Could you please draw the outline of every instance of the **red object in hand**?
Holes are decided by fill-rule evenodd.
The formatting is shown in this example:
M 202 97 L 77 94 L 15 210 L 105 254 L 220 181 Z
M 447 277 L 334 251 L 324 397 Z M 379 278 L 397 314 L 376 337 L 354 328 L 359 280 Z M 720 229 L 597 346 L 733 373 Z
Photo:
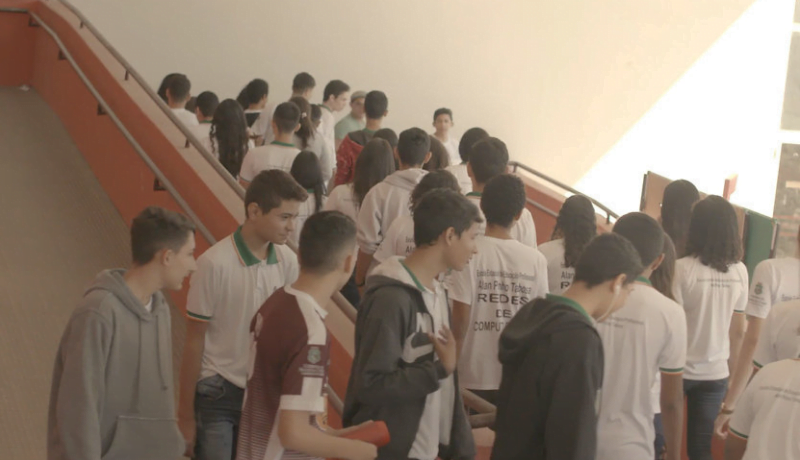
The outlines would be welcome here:
M 373 444 L 378 447 L 382 447 L 386 445 L 390 442 L 390 434 L 384 421 L 375 421 L 367 424 L 342 436 L 344 438 L 362 441 Z

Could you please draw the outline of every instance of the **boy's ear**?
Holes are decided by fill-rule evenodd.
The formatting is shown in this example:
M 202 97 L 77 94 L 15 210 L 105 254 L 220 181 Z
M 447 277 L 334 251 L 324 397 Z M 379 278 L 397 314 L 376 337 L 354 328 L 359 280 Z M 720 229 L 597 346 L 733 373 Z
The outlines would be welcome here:
M 387 110 L 383 113 L 383 117 L 389 116 L 388 115 L 389 111 Z
M 427 164 L 430 160 L 432 156 L 432 152 L 428 152 L 425 157 L 423 163 L 423 164 Z
M 520 219 L 523 212 L 524 212 L 524 207 L 519 213 L 518 212 L 514 218 L 515 223 L 516 222 Z
M 299 122 L 294 129 L 293 133 L 294 132 L 298 132 L 301 127 L 301 125 Z
M 470 178 L 474 178 L 472 169 L 471 164 L 468 160 L 467 165 L 467 171 L 468 175 Z
M 655 271 L 663 262 L 665 258 L 665 253 L 661 253 L 657 258 L 650 266 L 651 271 Z

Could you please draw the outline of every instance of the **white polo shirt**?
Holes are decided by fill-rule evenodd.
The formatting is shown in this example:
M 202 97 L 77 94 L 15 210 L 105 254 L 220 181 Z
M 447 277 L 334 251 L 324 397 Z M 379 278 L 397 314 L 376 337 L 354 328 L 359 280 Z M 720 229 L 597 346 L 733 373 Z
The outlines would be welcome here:
M 323 208 L 325 210 L 335 210 L 344 214 L 353 219 L 354 222 L 357 221 L 358 211 L 359 206 L 353 193 L 353 183 L 338 185 L 332 190 L 327 199 Z
M 575 274 L 575 267 L 565 267 L 565 248 L 563 239 L 556 239 L 544 243 L 538 246 L 539 251 L 544 255 L 547 261 L 549 289 L 551 294 L 560 295 L 571 285 Z
M 510 231 L 512 238 L 532 248 L 537 248 L 536 229 L 531 213 L 527 208 L 523 208 L 520 219 L 513 225 Z M 485 217 L 480 206 L 481 196 L 481 192 L 469 192 L 466 195 L 478 208 L 485 222 Z M 479 234 L 485 234 L 486 223 L 484 222 L 479 229 Z
M 731 435 L 747 440 L 747 447 L 742 460 L 780 460 L 800 459 L 800 393 L 800 361 L 793 359 L 787 359 L 768 365 L 754 376 L 742 395 L 738 403 L 729 425 Z
M 460 163 L 460 157 L 458 163 L 453 163 L 445 169 L 453 174 L 456 178 L 459 184 L 462 194 L 467 194 L 472 192 L 472 181 L 468 174 L 467 167 L 467 163 Z
M 774 304 L 800 298 L 800 259 L 792 257 L 793 258 L 768 259 L 759 263 L 754 271 L 746 314 L 760 318 L 766 318 Z
M 251 131 L 257 136 L 264 136 L 264 144 L 268 144 L 274 140 L 274 135 L 271 123 L 277 104 L 267 104 L 261 112 L 261 113 L 251 127 Z
M 459 151 L 459 137 L 455 136 L 451 133 L 447 133 L 449 134 L 447 141 L 441 141 L 445 148 L 448 154 L 449 165 L 457 165 L 462 162 Z M 431 136 L 435 135 L 432 132 Z
M 317 130 L 321 136 L 327 148 L 330 152 L 335 152 L 335 128 L 336 122 L 334 113 L 325 104 L 320 105 L 322 115 L 320 124 Z
M 686 358 L 686 319 L 682 307 L 663 295 L 651 286 L 648 279 L 639 277 L 624 306 L 596 327 L 603 343 L 605 358 L 603 389 L 598 420 L 598 460 L 635 460 L 655 457 L 653 441 L 655 434 L 653 422 L 655 414 L 651 399 L 651 391 L 658 373 L 682 374 Z
M 290 144 L 273 141 L 272 143 L 259 147 L 254 148 L 248 151 L 243 160 L 239 176 L 246 181 L 250 182 L 262 171 L 266 170 L 279 169 L 289 173 L 294 160 L 301 151 L 292 144 Z
M 199 123 L 195 114 L 189 111 L 184 108 L 171 108 L 173 113 L 186 127 L 190 129 L 199 125 Z
M 536 298 L 547 296 L 547 261 L 540 252 L 515 240 L 505 240 L 485 236 L 477 240 L 478 251 L 463 270 L 451 273 L 448 280 L 450 298 L 471 306 L 469 326 L 466 333 L 458 365 L 460 384 L 466 388 L 478 390 L 498 390 L 501 381 L 502 367 L 498 358 L 498 344 L 501 332 L 521 307 Z
M 389 227 L 383 240 L 376 251 L 373 255 L 375 261 L 380 263 L 394 256 L 400 256 L 404 258 L 411 254 L 415 248 L 414 233 L 414 225 L 413 216 L 409 215 L 402 215 L 395 219 Z
M 308 197 L 300 206 L 298 215 L 294 222 L 295 225 L 289 239 L 294 245 L 299 247 L 299 240 L 303 225 L 315 212 L 315 204 L 314 189 L 307 189 Z M 324 209 L 326 198 L 323 194 L 322 199 L 322 207 L 319 209 Z
M 725 274 L 702 264 L 698 258 L 690 256 L 679 259 L 676 263 L 674 282 L 674 293 L 676 301 L 682 305 L 686 314 L 688 343 L 686 364 L 684 374 L 685 379 L 703 381 L 724 379 L 729 376 L 727 360 L 730 354 L 729 329 L 734 312 L 743 313 L 747 305 L 748 289 L 748 275 L 745 264 L 738 262 L 730 266 Z
M 800 299 L 776 304 L 771 310 L 762 327 L 758 343 L 754 354 L 753 365 L 759 368 L 780 360 L 800 357 Z
M 218 242 L 197 259 L 197 271 L 191 276 L 187 302 L 187 316 L 194 320 L 208 322 L 200 379 L 218 374 L 241 389 L 246 387 L 251 320 L 260 307 L 274 291 L 296 280 L 299 270 L 296 256 L 286 245 L 269 245 L 267 260 L 260 260 L 251 252 L 242 239 L 240 227 L 230 236 Z

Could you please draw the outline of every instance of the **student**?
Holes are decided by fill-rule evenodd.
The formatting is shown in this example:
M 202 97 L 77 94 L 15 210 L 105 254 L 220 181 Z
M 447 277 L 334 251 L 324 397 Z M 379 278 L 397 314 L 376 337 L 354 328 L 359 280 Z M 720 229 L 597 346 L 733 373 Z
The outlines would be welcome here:
M 661 208 L 661 224 L 665 231 L 671 238 L 676 247 L 678 257 L 681 258 L 686 255 L 685 251 L 686 241 L 688 234 L 692 211 L 692 207 L 699 201 L 700 197 L 698 190 L 692 183 L 686 180 L 677 180 L 672 182 L 665 188 Z
M 176 74 L 170 77 L 166 84 L 165 93 L 168 105 L 177 119 L 187 127 L 193 127 L 199 124 L 195 114 L 185 109 L 186 104 L 191 96 L 191 84 L 189 80 L 185 75 L 180 74 Z
M 481 140 L 489 137 L 489 134 L 482 128 L 475 127 L 468 130 L 462 135 L 458 148 L 459 150 L 460 162 L 453 163 L 447 168 L 458 180 L 462 193 L 467 194 L 472 192 L 472 181 L 467 170 L 467 164 L 469 160 L 469 152 L 474 144 Z
M 410 214 L 397 217 L 389 227 L 383 240 L 373 256 L 376 262 L 380 263 L 394 256 L 408 256 L 415 249 L 414 240 L 414 229 L 413 210 L 426 193 L 435 189 L 448 189 L 460 193 L 457 182 L 454 176 L 445 170 L 438 170 L 424 175 L 412 192 L 409 201 Z
M 194 226 L 185 216 L 157 207 L 148 207 L 133 220 L 131 227 L 132 268 L 105 270 L 98 275 L 69 320 L 61 339 L 54 366 L 49 405 L 47 458 L 51 460 L 115 458 L 148 458 L 159 459 L 178 458 L 184 449 L 184 442 L 174 420 L 174 394 L 172 368 L 172 338 L 169 307 L 161 290 L 181 290 L 184 279 L 196 268 L 194 256 Z
M 322 110 L 320 105 L 315 104 L 311 106 L 311 119 L 315 130 L 317 130 L 321 124 L 322 116 Z
M 583 249 L 597 235 L 595 209 L 589 199 L 581 195 L 573 195 L 566 199 L 561 208 L 550 241 L 538 246 L 539 251 L 547 258 L 548 270 L 549 293 L 559 295 L 571 285 L 575 272 L 575 266 Z
M 660 400 L 668 459 L 680 459 L 683 428 L 683 369 L 686 358 L 686 318 L 681 306 L 661 294 L 652 287 L 648 276 L 663 263 L 664 232 L 657 221 L 644 213 L 634 212 L 622 216 L 614 225 L 613 232 L 626 238 L 633 244 L 646 268 L 636 280 L 632 291 L 621 309 L 609 316 L 606 321 L 596 326 L 602 341 L 605 356 L 603 384 L 604 388 L 598 418 L 598 460 L 630 460 L 655 458 L 653 441 L 655 436 L 654 421 L 655 414 L 651 398 L 651 390 L 659 373 L 661 377 Z
M 161 82 L 157 91 L 157 95 L 166 103 L 168 103 L 166 92 L 168 85 L 173 77 L 183 75 L 179 73 L 170 73 L 163 78 Z
M 797 395 L 800 388 L 800 358 L 782 360 L 764 367 L 754 378 L 745 391 L 731 421 L 730 431 L 733 435 L 728 437 L 725 447 L 725 460 L 793 459 L 800 458 L 800 406 Z
M 234 178 L 238 176 L 243 160 L 248 153 L 251 144 L 248 138 L 246 122 L 243 111 L 237 102 L 231 99 L 227 99 L 222 102 L 214 113 L 209 134 L 201 143 L 213 154 Z
M 488 138 L 474 144 L 469 155 L 469 161 L 467 167 L 468 173 L 472 181 L 472 191 L 465 195 L 479 205 L 481 195 L 486 183 L 494 177 L 507 171 L 509 156 L 505 143 L 496 138 Z M 520 219 L 515 222 L 511 232 L 512 237 L 525 245 L 535 248 L 537 247 L 535 223 L 529 210 L 523 209 Z
M 366 293 L 359 308 L 355 336 L 355 351 L 343 414 L 343 425 L 349 426 L 369 420 L 380 420 L 386 423 L 391 434 L 391 443 L 379 449 L 378 459 L 467 459 L 475 457 L 475 448 L 470 427 L 464 412 L 456 371 L 457 349 L 450 327 L 448 302 L 444 288 L 435 278 L 442 272 L 462 269 L 476 252 L 476 232 L 481 219 L 477 208 L 459 193 L 447 190 L 434 190 L 423 197 L 415 209 L 414 220 L 416 249 L 406 258 L 394 257 L 381 264 L 370 278 Z
M 245 188 L 259 172 L 272 169 L 279 169 L 286 172 L 290 171 L 295 158 L 300 151 L 293 142 L 294 133 L 300 129 L 301 110 L 294 102 L 285 102 L 277 106 L 271 122 L 275 135 L 275 139 L 266 145 L 252 149 L 245 155 L 239 176 L 239 180 Z
M 451 110 L 447 108 L 439 108 L 434 112 L 433 123 L 435 130 L 433 136 L 441 142 L 448 153 L 449 163 L 455 165 L 459 164 L 462 161 L 459 153 L 459 142 L 450 132 L 453 125 L 453 115 Z
M 748 280 L 747 268 L 740 261 L 742 249 L 736 214 L 730 203 L 718 196 L 708 196 L 693 207 L 686 245 L 686 256 L 677 261 L 675 279 L 675 296 L 686 312 L 688 343 L 686 364 L 684 372 L 684 389 L 687 399 L 687 449 L 690 460 L 711 459 L 711 443 L 715 419 L 723 401 L 729 375 L 734 373 L 746 324 L 744 314 L 747 302 Z
M 381 243 L 393 221 L 400 216 L 410 214 L 408 203 L 412 191 L 427 172 L 420 168 L 430 159 L 430 145 L 429 136 L 420 128 L 410 128 L 400 134 L 396 152 L 400 165 L 399 170 L 371 189 L 362 202 L 357 221 L 359 253 L 355 276 L 358 287 L 363 287 L 368 273 L 376 266 L 373 255 Z
M 354 268 L 355 226 L 352 220 L 340 213 L 333 211 L 316 214 L 307 220 L 300 237 L 299 255 L 300 273 L 295 283 L 276 290 L 260 308 L 250 323 L 250 334 L 252 338 L 251 371 L 248 376 L 236 456 L 237 460 L 276 460 L 289 456 L 307 458 L 335 458 L 359 460 L 371 460 L 377 456 L 376 446 L 367 443 L 338 437 L 352 430 L 324 430 L 318 425 L 316 415 L 325 412 L 330 348 L 330 337 L 324 321 L 328 313 L 323 307 L 350 276 Z
M 245 222 L 229 237 L 216 243 L 198 259 L 198 269 L 191 279 L 187 301 L 187 328 L 180 373 L 180 398 L 178 422 L 188 446 L 185 455 L 199 460 L 235 458 L 235 447 L 248 368 L 249 328 L 253 315 L 273 292 L 296 279 L 298 271 L 296 256 L 285 244 L 294 227 L 301 204 L 309 197 L 287 172 L 271 170 L 257 174 L 245 194 Z
M 324 187 L 319 161 L 315 153 L 310 151 L 303 151 L 298 154 L 293 163 L 290 173 L 293 178 L 308 192 L 309 196 L 307 200 L 301 205 L 294 229 L 289 239 L 295 245 L 299 244 L 300 236 L 303 225 L 309 217 L 319 212 L 322 208 L 325 202 Z
M 751 375 L 753 358 L 759 339 L 763 323 L 768 316 L 773 305 L 778 303 L 800 298 L 800 261 L 798 257 L 800 253 L 800 232 L 798 232 L 798 248 L 794 257 L 764 260 L 757 265 L 754 271 L 746 310 L 747 326 L 736 367 L 736 373 L 732 374 L 722 407 L 715 423 L 715 430 L 716 434 L 722 434 L 725 423 L 729 420 L 731 412 Z
M 254 79 L 247 84 L 238 95 L 237 100 L 244 111 L 248 127 L 252 127 L 259 116 L 266 106 L 269 92 L 269 87 L 267 82 L 262 79 Z
M 326 146 L 331 152 L 335 152 L 336 148 L 335 137 L 335 130 L 336 122 L 334 114 L 343 110 L 347 105 L 349 100 L 350 88 L 346 83 L 340 80 L 332 80 L 325 86 L 323 94 L 323 102 L 321 106 L 323 113 L 319 131 L 324 141 Z
M 426 171 L 430 171 L 442 169 L 447 169 L 450 165 L 447 151 L 444 146 L 445 145 L 432 135 L 430 137 L 432 159 L 426 163 L 423 167 Z
M 351 109 L 350 113 L 341 119 L 335 126 L 335 149 L 337 150 L 348 133 L 365 129 L 366 123 L 364 118 L 365 114 L 365 98 L 367 93 L 363 91 L 355 91 L 350 98 L 350 105 Z
M 383 119 L 388 113 L 388 99 L 384 93 L 380 91 L 371 91 L 366 95 L 364 103 L 366 118 L 367 118 L 365 127 L 360 130 L 348 133 L 336 151 L 336 173 L 335 186 L 347 183 L 352 180 L 353 168 L 355 161 L 363 147 L 372 138 L 374 133 L 381 128 Z
M 593 324 L 604 320 L 623 305 L 643 267 L 635 247 L 624 237 L 612 233 L 598 236 L 584 250 L 578 262 L 573 283 L 562 296 L 549 295 L 544 299 L 537 299 L 522 307 L 501 333 L 499 357 L 502 365 L 502 378 L 497 397 L 496 437 L 491 458 L 495 460 L 520 458 L 569 460 L 574 459 L 594 459 L 596 453 L 597 413 L 602 397 L 600 392 L 604 371 L 602 342 Z
M 502 174 L 490 180 L 481 199 L 481 208 L 486 219 L 485 237 L 478 239 L 477 253 L 463 270 L 450 273 L 449 292 L 452 302 L 453 331 L 459 352 L 459 373 L 462 386 L 495 405 L 502 371 L 498 357 L 498 342 L 501 332 L 521 307 L 534 299 L 548 294 L 547 261 L 537 249 L 526 246 L 511 237 L 510 230 L 521 214 L 526 202 L 525 186 L 518 177 L 508 174 Z
M 376 185 L 395 172 L 395 162 L 392 148 L 386 140 L 376 137 L 368 142 L 356 161 L 353 182 L 341 185 L 333 189 L 324 205 L 324 210 L 336 210 L 350 217 L 355 221 L 362 202 L 367 193 Z M 341 291 L 343 296 L 353 305 L 357 306 L 360 302 L 360 296 L 355 281 L 355 273 Z
M 329 182 L 333 173 L 333 162 L 334 152 L 332 148 L 329 148 L 321 134 L 314 128 L 311 116 L 312 112 L 311 104 L 305 99 L 301 97 L 293 97 L 290 101 L 298 106 L 301 113 L 299 122 L 300 126 L 293 136 L 293 143 L 297 148 L 314 152 L 317 155 L 325 184 Z
M 202 140 L 208 136 L 210 131 L 214 113 L 220 102 L 216 94 L 210 91 L 203 91 L 197 97 L 194 112 L 195 115 L 199 124 L 196 131 L 198 139 Z
M 275 140 L 276 134 L 273 130 L 272 118 L 277 107 L 274 105 L 265 105 L 256 121 L 252 124 L 251 128 L 253 135 L 257 137 L 261 142 L 256 142 L 257 145 L 268 144 Z M 316 83 L 314 79 L 310 74 L 305 72 L 301 72 L 294 77 L 292 88 L 292 97 L 302 97 L 310 102 Z

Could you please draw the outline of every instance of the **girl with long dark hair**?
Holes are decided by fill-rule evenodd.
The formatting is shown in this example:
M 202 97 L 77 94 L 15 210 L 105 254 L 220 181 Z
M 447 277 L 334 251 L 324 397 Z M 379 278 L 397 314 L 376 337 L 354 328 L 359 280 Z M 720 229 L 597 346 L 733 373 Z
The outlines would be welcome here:
M 687 239 L 693 206 L 701 198 L 697 189 L 691 182 L 685 180 L 677 180 L 672 182 L 665 188 L 661 208 L 661 220 L 662 227 L 666 233 L 672 240 L 676 249 L 677 257 L 680 258 L 685 255 L 686 238 Z
M 209 136 L 202 141 L 211 153 L 215 155 L 228 172 L 235 178 L 238 176 L 242 161 L 251 146 L 248 136 L 244 112 L 236 101 L 232 99 L 226 99 L 220 103 L 214 113 Z
M 305 98 L 297 96 L 290 99 L 290 101 L 296 104 L 300 109 L 301 114 L 300 121 L 300 128 L 294 133 L 294 144 L 298 149 L 310 151 L 317 155 L 325 184 L 327 184 L 333 173 L 334 158 L 335 152 L 330 151 L 329 147 L 326 145 L 322 136 L 317 134 L 312 117 L 312 107 Z
M 295 226 L 290 239 L 294 244 L 298 244 L 301 230 L 304 223 L 310 216 L 321 210 L 325 200 L 324 191 L 325 186 L 322 177 L 319 161 L 315 153 L 307 150 L 300 152 L 296 157 L 292 165 L 290 172 L 292 176 L 300 185 L 306 189 L 309 194 L 309 198 L 301 205 L 298 216 L 295 220 Z

